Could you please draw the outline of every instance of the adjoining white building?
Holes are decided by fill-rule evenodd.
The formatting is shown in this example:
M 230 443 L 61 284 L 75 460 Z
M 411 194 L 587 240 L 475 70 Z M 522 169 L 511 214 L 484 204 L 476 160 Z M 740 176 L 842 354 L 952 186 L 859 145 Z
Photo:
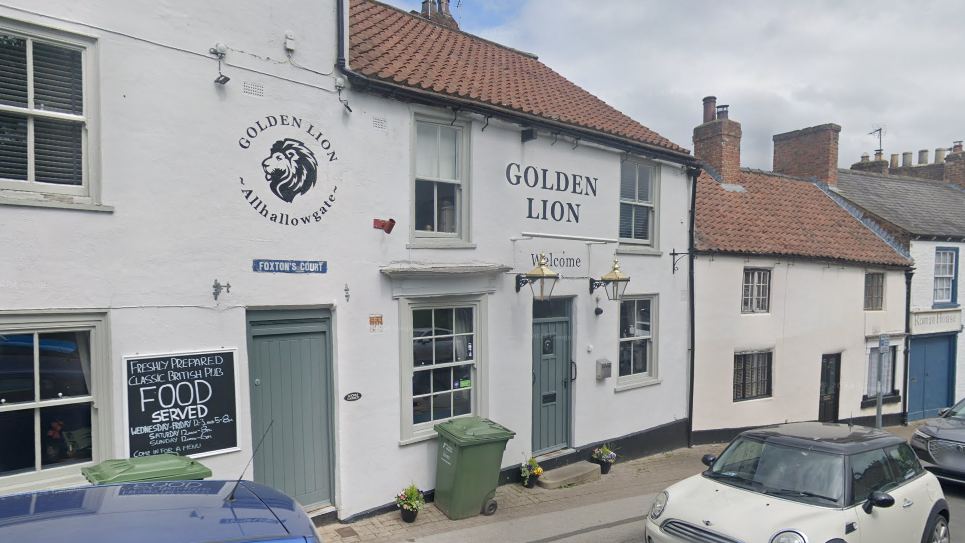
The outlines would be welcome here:
M 265 0 L 234 3 L 230 11 L 211 4 L 96 1 L 76 5 L 50 0 L 3 0 L 0 11 L 0 185 L 0 231 L 5 241 L 0 284 L 0 493 L 83 484 L 79 469 L 109 459 L 169 452 L 195 455 L 220 478 L 238 478 L 260 440 L 265 440 L 246 476 L 291 493 L 313 511 L 335 511 L 342 520 L 381 508 L 406 484 L 434 487 L 436 446 L 433 423 L 469 414 L 491 418 L 516 432 L 503 457 L 503 479 L 517 477 L 519 461 L 532 454 L 555 453 L 547 467 L 586 458 L 592 445 L 611 440 L 626 458 L 687 443 L 691 298 L 686 265 L 676 272 L 671 252 L 689 248 L 696 161 L 687 151 L 622 114 L 543 65 L 536 58 L 371 0 L 292 2 L 282 10 Z M 536 267 L 540 253 L 560 278 L 547 302 L 540 302 L 519 278 Z M 590 285 L 612 270 L 615 257 L 630 280 L 620 303 Z
M 912 153 L 905 152 L 901 166 L 895 153 L 888 162 L 879 154 L 872 160 L 865 156 L 848 170 L 839 170 L 837 193 L 883 225 L 899 239 L 915 260 L 915 271 L 912 279 L 909 322 L 911 335 L 909 352 L 906 406 L 907 420 L 913 421 L 936 416 L 941 408 L 951 406 L 965 395 L 965 337 L 962 333 L 962 312 L 958 289 L 961 277 L 960 256 L 965 249 L 965 154 L 959 141 L 947 153 L 945 148 L 936 149 L 933 162 L 929 164 L 929 151 L 919 151 L 918 164 L 912 164 Z
M 724 442 L 746 428 L 790 421 L 850 421 L 870 425 L 875 423 L 879 343 L 884 335 L 889 349 L 882 370 L 885 401 L 883 411 L 885 424 L 900 422 L 904 377 L 906 273 L 912 262 L 901 246 L 881 229 L 845 208 L 844 202 L 828 188 L 835 186 L 838 126 L 824 125 L 775 136 L 775 173 L 740 168 L 740 124 L 728 118 L 726 107 L 716 112 L 714 97 L 706 97 L 704 122 L 694 130 L 695 155 L 710 164 L 699 179 L 695 233 L 697 253 L 695 264 L 695 348 L 693 436 L 694 443 Z M 829 163 L 805 162 L 805 150 L 815 147 L 827 151 Z

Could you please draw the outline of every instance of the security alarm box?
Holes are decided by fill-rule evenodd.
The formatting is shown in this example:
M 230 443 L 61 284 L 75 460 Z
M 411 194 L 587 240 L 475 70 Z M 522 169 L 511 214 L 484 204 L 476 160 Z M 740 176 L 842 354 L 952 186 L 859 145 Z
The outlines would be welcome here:
M 611 362 L 606 359 L 598 359 L 596 362 L 596 379 L 601 380 L 611 377 L 612 373 L 612 366 Z

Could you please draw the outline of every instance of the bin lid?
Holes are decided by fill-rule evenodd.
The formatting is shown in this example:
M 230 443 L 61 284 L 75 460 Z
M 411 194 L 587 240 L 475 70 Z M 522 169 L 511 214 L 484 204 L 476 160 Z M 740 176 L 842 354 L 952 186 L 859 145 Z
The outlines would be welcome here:
M 132 482 L 186 480 L 194 480 L 207 478 L 212 476 L 211 470 L 195 460 L 172 453 L 165 453 L 156 455 L 126 459 L 105 460 L 97 465 L 81 469 L 82 473 L 92 484 L 110 484 Z
M 516 433 L 489 419 L 478 417 L 465 417 L 451 420 L 435 425 L 435 430 L 460 445 L 467 445 L 497 441 L 509 441 Z

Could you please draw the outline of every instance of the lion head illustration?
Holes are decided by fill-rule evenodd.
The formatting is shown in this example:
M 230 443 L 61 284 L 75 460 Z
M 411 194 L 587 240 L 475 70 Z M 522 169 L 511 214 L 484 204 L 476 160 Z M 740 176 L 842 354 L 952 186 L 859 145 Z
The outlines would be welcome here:
M 269 182 L 271 191 L 282 200 L 291 203 L 297 195 L 305 194 L 315 185 L 317 177 L 317 162 L 312 152 L 300 141 L 286 138 L 275 142 L 270 150 L 271 155 L 262 162 L 266 180 Z

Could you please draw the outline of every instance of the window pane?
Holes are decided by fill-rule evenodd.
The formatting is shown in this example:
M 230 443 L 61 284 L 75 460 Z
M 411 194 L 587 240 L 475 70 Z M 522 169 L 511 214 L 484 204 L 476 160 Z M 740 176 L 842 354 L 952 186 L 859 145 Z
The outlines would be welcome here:
M 446 183 L 436 183 L 438 211 L 438 217 L 436 223 L 437 231 L 441 232 L 456 233 L 456 213 L 457 185 Z
M 896 474 L 896 478 L 900 481 L 905 481 L 914 477 L 923 471 L 923 469 L 915 453 L 907 443 L 904 443 L 893 447 L 889 447 L 885 452 L 891 462 L 892 471 Z
M 620 212 L 619 235 L 620 238 L 632 238 L 633 213 L 633 206 L 628 204 L 624 204 L 620 203 Z
M 434 335 L 445 335 L 453 333 L 453 309 L 447 308 L 445 309 L 438 309 L 434 310 L 434 326 L 435 328 Z
M 431 421 L 431 397 L 427 396 L 425 397 L 413 399 L 413 423 L 416 424 Z
M 867 452 L 851 455 L 854 503 L 861 503 L 868 499 L 871 493 L 875 491 L 886 491 L 892 487 L 897 486 L 887 465 L 887 460 L 883 450 L 878 449 Z
M 83 161 L 82 124 L 77 122 L 59 121 L 34 118 L 35 175 L 35 181 L 68 185 L 83 185 Z
M 432 326 L 432 309 L 425 309 L 423 310 L 413 310 L 413 317 L 414 337 L 421 337 L 421 336 L 431 332 Z
M 434 178 L 438 177 L 438 144 L 437 135 L 438 129 L 436 125 L 425 123 L 417 123 L 416 164 L 416 175 L 421 176 Z
M 455 179 L 459 179 L 458 170 L 458 129 L 451 127 L 440 127 L 439 168 L 438 178 L 457 180 Z
M 460 390 L 453 393 L 453 416 L 465 415 L 471 413 L 471 390 Z
M 473 332 L 473 308 L 469 307 L 470 308 L 455 308 L 455 333 L 469 333 Z
M 435 231 L 435 183 L 431 182 L 417 180 L 415 188 L 415 229 L 422 231 Z
M 27 74 L 26 39 L 0 34 L 0 103 L 14 106 L 27 107 Z
M 627 338 L 632 337 L 633 333 L 632 328 L 632 324 L 634 320 L 636 301 L 621 301 L 620 308 L 620 338 Z
M 454 347 L 453 337 L 443 337 L 434 339 L 435 347 L 435 364 L 441 364 L 450 363 L 455 360 L 453 351 Z
M 634 325 L 635 328 L 634 335 L 638 337 L 651 337 L 651 313 L 650 308 L 651 304 L 651 300 L 639 300 L 637 303 L 636 319 Z
M 20 471 L 33 470 L 36 462 L 35 454 L 34 417 L 35 410 L 31 409 L 0 413 L 0 426 L 3 430 L 3 438 L 0 442 L 0 475 L 6 475 Z
M 650 208 L 643 206 L 634 206 L 634 229 L 633 238 L 641 240 L 650 240 Z
M 452 416 L 452 397 L 450 393 L 444 393 L 432 397 L 432 420 L 438 420 L 448 418 Z
M 0 404 L 34 401 L 34 334 L 23 334 L 21 335 L 0 335 Z M 0 471 L 4 468 L 0 462 Z
M 426 370 L 422 371 L 417 371 L 413 373 L 413 388 L 412 393 L 414 396 L 423 395 L 431 393 L 431 378 L 430 371 Z
M 461 335 L 455 337 L 454 341 L 455 345 L 455 361 L 461 361 L 469 360 L 473 359 L 473 335 Z
M 621 165 L 621 173 L 620 198 L 624 200 L 636 201 L 636 167 L 633 163 L 623 162 Z
M 421 338 L 413 339 L 413 366 L 418 367 L 433 364 L 433 339 L 429 337 L 423 337 Z
M 73 396 L 84 396 L 90 394 L 90 373 L 89 332 L 68 332 L 64 333 L 40 334 L 40 389 L 41 399 L 49 399 Z
M 633 352 L 633 341 L 625 341 L 619 343 L 619 376 L 626 376 L 632 374 L 631 367 Z
M 27 118 L 0 113 L 0 178 L 20 180 L 27 180 L 28 166 L 27 143 Z
M 534 299 L 533 304 L 533 318 L 565 318 L 569 315 L 569 299 L 553 299 L 545 301 L 541 301 Z
M 638 191 L 637 200 L 643 202 L 652 203 L 652 190 L 653 168 L 645 166 L 638 166 Z
M 447 391 L 452 389 L 452 368 L 432 369 L 432 384 L 433 392 Z
M 42 466 L 47 467 L 52 467 L 57 464 L 72 462 L 90 461 L 92 457 L 91 422 L 91 403 L 86 403 L 66 406 L 40 409 L 42 454 Z
M 637 374 L 646 373 L 648 368 L 648 350 L 649 352 L 648 346 L 649 340 L 634 340 L 633 345 L 632 374 Z
M 461 365 L 453 368 L 453 389 L 460 389 L 472 387 L 471 374 L 471 365 Z
M 80 51 L 65 48 L 34 41 L 33 50 L 34 105 L 36 109 L 77 114 L 83 114 L 83 82 L 82 55 Z

